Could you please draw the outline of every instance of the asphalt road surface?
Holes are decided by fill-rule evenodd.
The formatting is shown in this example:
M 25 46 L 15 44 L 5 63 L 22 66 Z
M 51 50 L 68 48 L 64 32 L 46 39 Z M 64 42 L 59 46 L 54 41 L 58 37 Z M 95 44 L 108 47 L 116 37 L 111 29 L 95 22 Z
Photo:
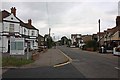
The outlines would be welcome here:
M 57 47 L 72 59 L 72 63 L 68 64 L 67 65 L 55 68 L 51 66 L 52 67 L 41 67 L 37 68 L 21 69 L 10 69 L 3 74 L 2 77 L 5 78 L 118 78 L 119 72 L 120 70 L 116 68 L 120 67 L 118 65 L 118 57 L 113 57 L 109 58 L 102 56 L 104 55 L 99 55 L 97 54 L 84 51 L 82 51 L 78 49 L 69 48 L 64 46 L 60 47 Z
M 74 48 L 70 49 L 72 48 L 63 47 L 59 47 L 60 51 L 61 50 L 70 57 L 71 57 L 73 61 L 72 62 L 71 64 L 86 77 L 89 78 L 119 78 L 120 76 L 119 77 L 120 70 L 116 68 L 120 67 L 118 66 L 119 64 L 119 60 L 118 58 L 120 57 L 114 56 L 109 56 L 106 54 L 94 53 L 86 51 L 84 51 Z

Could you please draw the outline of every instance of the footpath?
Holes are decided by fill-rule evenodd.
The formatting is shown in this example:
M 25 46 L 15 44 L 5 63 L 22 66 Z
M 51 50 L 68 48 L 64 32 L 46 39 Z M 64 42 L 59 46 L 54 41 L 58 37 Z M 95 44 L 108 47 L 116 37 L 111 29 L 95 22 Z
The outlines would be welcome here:
M 38 59 L 33 63 L 26 65 L 25 65 L 20 68 L 34 68 L 48 66 L 52 66 L 55 67 L 53 66 L 63 64 L 69 61 L 69 59 L 66 55 L 65 57 L 65 54 L 60 51 L 60 50 L 56 48 L 54 49 L 53 47 L 52 49 L 48 49 L 46 52 L 42 53 L 40 53 Z
M 50 49 L 46 50 L 48 51 L 38 53 L 39 55 L 37 60 L 36 60 L 32 63 L 25 65 L 24 65 L 21 67 L 12 67 L 15 68 L 21 68 L 19 69 L 26 68 L 34 68 L 43 67 L 50 66 L 55 67 L 59 67 L 67 64 L 71 62 L 70 61 L 69 57 L 62 52 L 58 49 L 57 48 L 54 48 Z M 10 69 L 9 67 L 7 68 L 3 69 L 5 68 L 2 69 L 2 73 L 6 72 L 9 68 Z

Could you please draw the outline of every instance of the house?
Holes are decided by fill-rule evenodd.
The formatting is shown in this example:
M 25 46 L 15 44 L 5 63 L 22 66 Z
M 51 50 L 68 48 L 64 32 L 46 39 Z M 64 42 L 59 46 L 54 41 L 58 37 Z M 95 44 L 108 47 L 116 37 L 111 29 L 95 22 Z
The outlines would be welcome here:
M 99 33 L 98 31 L 97 36 L 97 42 L 99 42 L 100 46 L 104 45 L 104 38 L 105 32 L 101 32 Z
M 8 12 L 4 10 L 5 11 L 0 12 L 2 15 L 2 22 L 1 23 L 2 25 L 0 30 L 2 30 L 0 32 L 2 33 L 1 37 L 2 37 L 1 41 L 2 45 L 1 44 L 2 50 L 2 52 L 10 52 L 10 39 L 13 38 L 21 38 L 20 31 L 20 22 L 16 17 L 15 10 L 13 13 L 13 9 L 14 9 L 16 8 L 12 8 L 11 11 L 11 13 Z
M 108 49 L 113 49 L 113 47 L 118 47 L 116 46 L 120 45 L 120 16 L 117 16 L 116 21 L 116 26 L 112 28 L 110 28 L 106 30 L 103 31 L 105 32 L 100 32 L 100 39 L 99 38 L 99 33 L 97 33 L 98 41 L 100 40 L 100 44 L 101 45 L 107 46 L 105 47 Z
M 92 40 L 97 41 L 98 41 L 98 39 L 97 34 L 93 34 L 92 36 Z
M 84 43 L 85 43 L 92 40 L 92 35 L 82 35 L 82 39 Z
M 32 24 L 32 20 L 30 19 L 29 18 L 28 23 L 25 24 L 27 24 L 28 34 L 28 39 L 27 37 L 26 41 L 27 39 L 30 44 L 30 48 L 33 50 L 38 49 L 38 38 L 39 30 L 35 28 Z M 27 29 L 26 31 L 23 31 L 27 33 Z M 25 33 L 24 32 L 24 34 L 25 34 Z
M 44 46 L 44 37 L 43 36 L 39 34 L 38 37 L 38 46 Z
M 38 49 L 38 36 L 39 30 L 35 28 L 32 24 L 32 20 L 30 19 L 29 18 L 28 23 L 25 23 L 16 16 L 16 8 L 14 7 L 11 8 L 11 13 L 7 12 L 9 11 L 4 10 L 0 12 L 1 15 L 2 13 L 2 18 L 1 18 L 2 20 L 0 21 L 0 25 L 3 25 L 0 27 L 0 31 L 2 39 L 0 39 L 0 43 L 3 43 L 0 46 L 2 49 L 1 48 L 0 52 L 6 53 L 10 53 L 10 55 L 24 55 L 25 53 L 25 49 L 29 47 L 32 50 Z
M 71 41 L 72 45 L 77 46 L 75 47 L 80 47 L 80 46 L 83 42 L 82 38 L 80 37 L 83 35 L 79 34 L 71 34 Z

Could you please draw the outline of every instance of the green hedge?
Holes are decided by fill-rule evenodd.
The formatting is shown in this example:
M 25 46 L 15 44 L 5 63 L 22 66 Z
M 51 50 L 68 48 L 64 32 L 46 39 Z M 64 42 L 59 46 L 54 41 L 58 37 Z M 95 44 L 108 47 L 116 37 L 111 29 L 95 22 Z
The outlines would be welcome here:
M 85 43 L 87 44 L 84 46 L 84 49 L 89 48 L 93 48 L 94 50 L 95 51 L 96 51 L 98 47 L 98 43 L 96 41 L 92 40 L 89 41 Z

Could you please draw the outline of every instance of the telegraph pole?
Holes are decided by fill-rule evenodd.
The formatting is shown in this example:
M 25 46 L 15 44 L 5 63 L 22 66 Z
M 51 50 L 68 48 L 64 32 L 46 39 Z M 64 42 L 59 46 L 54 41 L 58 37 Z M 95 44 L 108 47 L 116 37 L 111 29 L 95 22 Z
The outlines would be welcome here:
M 49 36 L 50 38 L 51 29 L 50 27 L 49 30 Z

